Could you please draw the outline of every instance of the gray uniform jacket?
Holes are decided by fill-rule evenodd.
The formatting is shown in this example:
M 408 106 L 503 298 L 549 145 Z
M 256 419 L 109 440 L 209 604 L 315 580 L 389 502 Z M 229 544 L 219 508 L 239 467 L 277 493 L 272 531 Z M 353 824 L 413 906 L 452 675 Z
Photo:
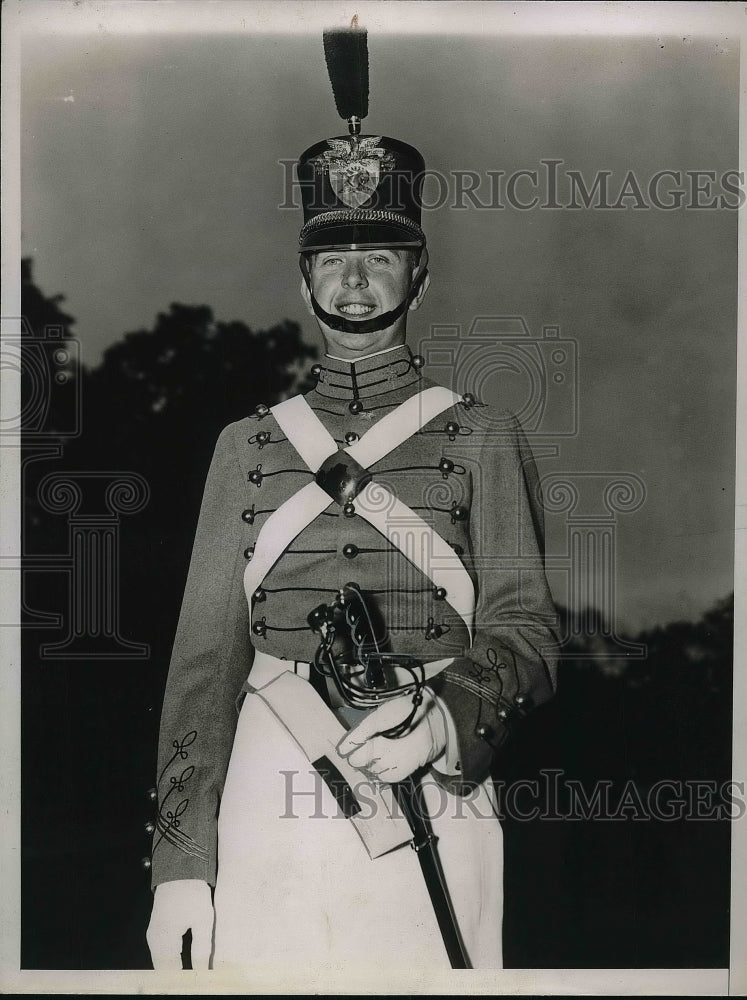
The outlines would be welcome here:
M 253 596 L 252 628 L 242 577 L 264 518 L 314 477 L 266 409 L 226 427 L 219 437 L 207 478 L 164 699 L 159 744 L 157 823 L 152 852 L 152 884 L 192 877 L 215 884 L 218 810 L 237 720 L 237 698 L 251 668 L 254 647 L 291 661 L 311 661 L 319 639 L 305 622 L 308 612 L 353 579 L 369 597 L 386 629 L 385 648 L 434 660 L 455 656 L 454 662 L 429 684 L 449 710 L 458 744 L 449 755 L 457 762 L 450 775 L 434 775 L 452 791 L 463 792 L 487 777 L 496 750 L 505 741 L 514 722 L 552 697 L 556 682 L 555 611 L 543 567 L 543 515 L 536 468 L 523 432 L 511 414 L 493 411 L 468 396 L 371 467 L 372 476 L 431 525 L 452 546 L 473 579 L 477 596 L 474 643 L 444 594 L 362 517 L 347 517 L 335 502 L 294 539 Z M 430 385 L 405 346 L 352 364 L 327 358 L 307 401 L 341 448 L 414 393 Z

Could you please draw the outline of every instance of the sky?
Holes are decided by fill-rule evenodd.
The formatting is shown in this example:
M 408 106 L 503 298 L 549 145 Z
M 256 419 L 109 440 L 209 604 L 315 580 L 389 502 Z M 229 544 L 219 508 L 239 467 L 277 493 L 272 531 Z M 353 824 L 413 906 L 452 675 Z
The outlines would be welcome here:
M 423 214 L 430 250 L 432 287 L 409 329 L 413 349 L 430 339 L 433 327 L 451 327 L 462 345 L 475 317 L 522 317 L 532 337 L 541 339 L 543 326 L 557 326 L 578 354 L 576 435 L 554 441 L 560 453 L 539 463 L 542 472 L 633 475 L 646 487 L 643 506 L 617 519 L 617 627 L 633 629 L 697 615 L 733 587 L 734 436 L 738 213 L 731 209 L 633 207 L 632 196 L 622 210 L 570 209 L 566 171 L 578 171 L 588 186 L 606 170 L 613 204 L 630 170 L 644 191 L 657 170 L 724 172 L 738 169 L 739 50 L 716 37 L 666 34 L 537 37 L 460 33 L 457 20 L 451 33 L 369 34 L 371 107 L 363 131 L 402 138 L 422 150 L 427 166 L 446 175 L 450 198 Z M 300 299 L 296 247 L 301 211 L 284 207 L 290 161 L 309 145 L 345 130 L 334 109 L 319 36 L 252 32 L 252 24 L 239 34 L 122 34 L 101 30 L 66 36 L 28 35 L 22 45 L 22 251 L 33 258 L 35 280 L 46 294 L 64 293 L 88 366 L 127 331 L 149 327 L 171 302 L 210 305 L 219 320 L 241 319 L 255 329 L 294 319 L 312 344 L 319 336 Z M 547 160 L 559 160 L 558 208 L 454 206 L 454 171 L 472 171 L 480 178 L 479 201 L 490 203 L 490 176 L 534 169 L 542 179 Z M 489 360 L 480 389 L 491 403 L 522 394 L 521 377 L 490 372 Z M 567 527 L 565 515 L 548 515 L 548 552 L 562 557 Z M 550 582 L 562 600 L 565 576 L 557 571 Z M 526 176 L 516 187 L 522 200 L 534 194 Z M 437 200 L 435 181 L 425 185 L 429 202 Z

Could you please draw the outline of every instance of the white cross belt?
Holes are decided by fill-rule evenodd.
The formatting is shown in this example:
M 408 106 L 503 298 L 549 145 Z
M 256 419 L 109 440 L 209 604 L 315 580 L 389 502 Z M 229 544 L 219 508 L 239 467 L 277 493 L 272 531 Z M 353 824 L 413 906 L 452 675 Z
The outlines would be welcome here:
M 301 394 L 270 408 L 272 413 L 291 444 L 311 471 L 316 473 L 329 456 L 341 451 L 366 469 L 393 451 L 439 414 L 457 402 L 460 397 L 444 387 L 434 386 L 416 394 L 382 418 L 355 443 L 344 449 L 340 448 Z M 449 544 L 428 524 L 380 483 L 371 480 L 352 501 L 356 513 L 374 527 L 436 586 L 446 590 L 446 601 L 465 623 L 472 642 L 475 605 L 475 593 L 472 581 L 461 561 Z M 244 586 L 251 614 L 252 595 L 294 539 L 334 502 L 321 486 L 312 481 L 299 490 L 270 515 L 259 532 L 253 556 L 244 573 Z

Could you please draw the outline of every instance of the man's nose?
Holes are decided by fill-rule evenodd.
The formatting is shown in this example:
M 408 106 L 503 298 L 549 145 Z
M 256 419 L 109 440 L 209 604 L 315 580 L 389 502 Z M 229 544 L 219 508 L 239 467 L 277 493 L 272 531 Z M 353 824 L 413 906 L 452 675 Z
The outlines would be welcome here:
M 343 274 L 342 284 L 347 287 L 352 288 L 359 288 L 368 286 L 367 279 L 363 268 L 358 261 L 348 263 Z

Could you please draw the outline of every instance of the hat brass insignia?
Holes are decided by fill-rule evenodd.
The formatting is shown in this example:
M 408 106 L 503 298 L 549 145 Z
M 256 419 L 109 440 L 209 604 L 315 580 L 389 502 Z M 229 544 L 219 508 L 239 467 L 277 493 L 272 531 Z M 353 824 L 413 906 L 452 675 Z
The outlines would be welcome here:
M 313 160 L 316 172 L 329 172 L 330 183 L 337 197 L 348 207 L 359 208 L 372 197 L 380 181 L 381 172 L 390 169 L 394 166 L 394 156 L 378 145 L 382 136 L 371 136 L 359 139 L 354 136 L 349 139 L 328 139 L 327 144 L 331 147 Z

